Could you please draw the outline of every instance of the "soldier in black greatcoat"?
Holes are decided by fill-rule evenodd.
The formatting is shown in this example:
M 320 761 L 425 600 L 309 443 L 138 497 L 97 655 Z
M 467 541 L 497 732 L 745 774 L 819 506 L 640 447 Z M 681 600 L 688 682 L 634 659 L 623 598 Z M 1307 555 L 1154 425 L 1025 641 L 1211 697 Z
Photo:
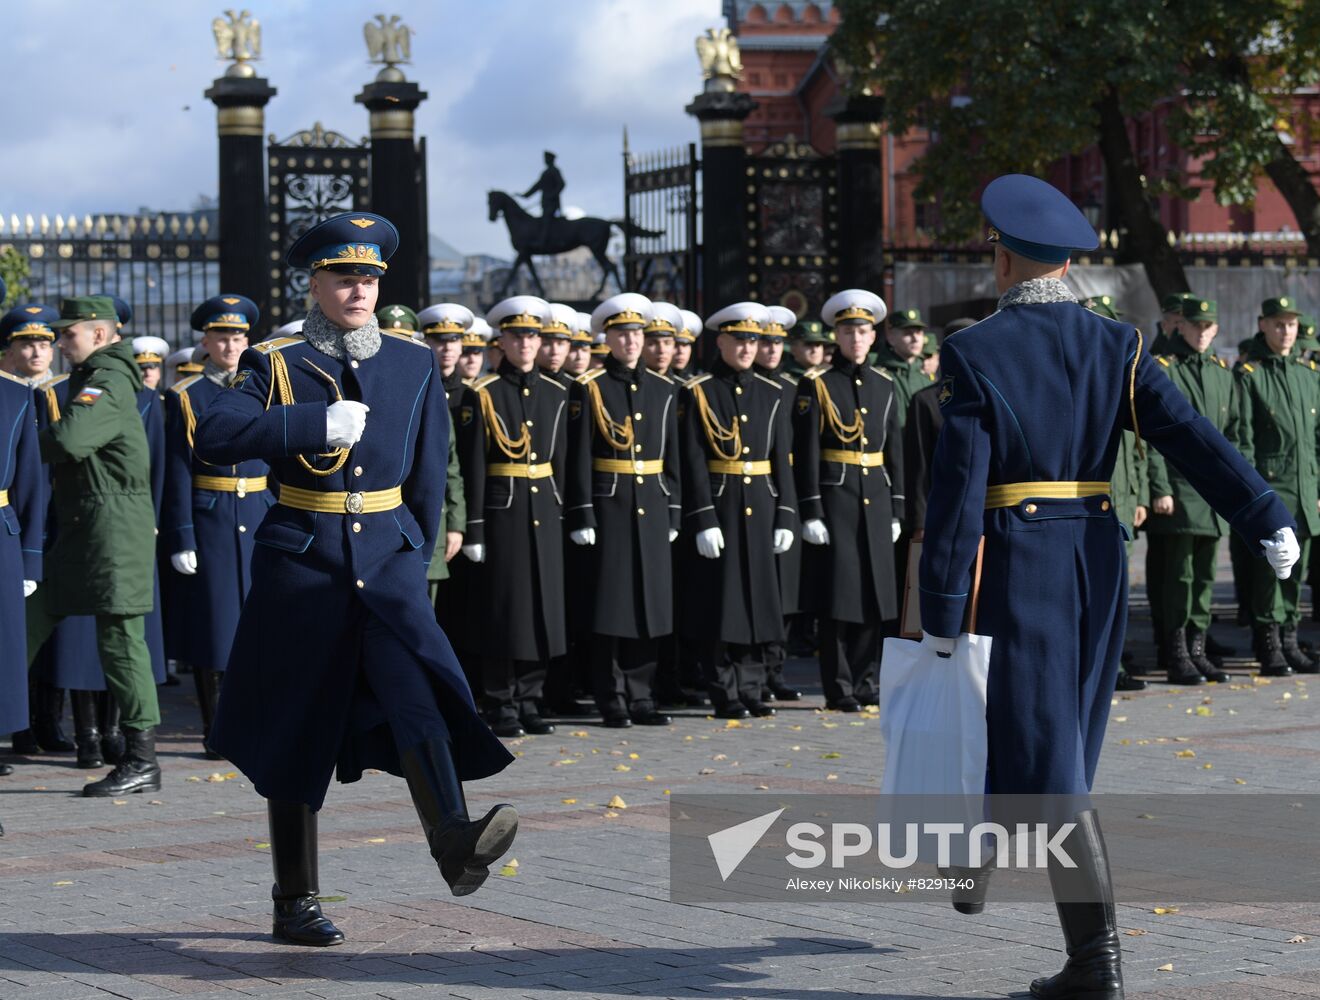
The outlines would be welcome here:
M 797 521 L 790 451 L 791 431 L 787 403 L 779 383 L 754 371 L 758 335 L 771 318 L 764 305 L 742 302 L 719 311 L 707 323 L 717 333 L 720 356 L 709 373 L 692 379 L 681 394 L 685 533 L 680 544 L 693 546 L 701 559 L 682 589 L 682 631 L 702 643 L 702 662 L 718 717 L 732 719 L 774 715 L 774 709 L 763 702 L 766 644 L 783 639 L 783 619 L 775 558 L 793 546 Z
M 826 302 L 821 319 L 834 328 L 837 348 L 830 363 L 807 371 L 798 388 L 794 408 L 794 461 L 804 538 L 803 607 L 820 615 L 820 657 L 822 680 L 827 706 L 851 712 L 878 701 L 878 655 L 881 622 L 896 618 L 899 609 L 894 566 L 894 544 L 903 514 L 903 471 L 902 438 L 892 378 L 865 362 L 887 308 L 879 297 L 863 290 L 847 290 Z
M 681 504 L 676 405 L 671 381 L 640 364 L 643 328 L 652 303 L 637 293 L 621 293 L 598 306 L 591 317 L 594 331 L 604 334 L 610 352 L 601 368 L 587 372 L 573 389 L 569 421 L 589 434 L 590 470 L 580 464 L 585 497 L 567 510 L 573 543 L 594 547 L 591 667 L 596 698 L 607 726 L 621 728 L 632 724 L 667 725 L 671 720 L 655 709 L 656 640 L 673 630 L 670 545 L 680 528 Z

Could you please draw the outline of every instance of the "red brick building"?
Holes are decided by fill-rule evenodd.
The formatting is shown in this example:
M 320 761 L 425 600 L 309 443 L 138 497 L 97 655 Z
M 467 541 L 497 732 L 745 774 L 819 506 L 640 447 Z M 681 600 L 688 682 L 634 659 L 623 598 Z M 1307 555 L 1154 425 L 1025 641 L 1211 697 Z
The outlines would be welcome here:
M 837 7 L 823 0 L 724 0 L 723 11 L 729 28 L 738 36 L 744 69 L 739 89 L 752 95 L 759 105 L 745 123 L 744 137 L 752 152 L 790 136 L 809 143 L 822 153 L 834 152 L 834 124 L 822 111 L 838 90 L 838 78 L 825 54 L 825 43 L 841 19 Z M 1193 202 L 1167 196 L 1160 200 L 1162 220 L 1170 232 L 1200 234 L 1202 239 L 1224 233 L 1296 232 L 1295 218 L 1273 184 L 1262 176 L 1253 208 L 1220 207 L 1207 185 Z M 881 155 L 886 185 L 885 243 L 890 246 L 921 246 L 929 241 L 929 206 L 916 204 L 912 196 L 918 180 L 912 166 L 925 150 L 929 138 L 922 129 L 900 136 L 884 136 Z M 1172 144 L 1166 126 L 1172 102 L 1158 106 L 1130 123 L 1132 140 L 1146 174 L 1161 176 L 1171 167 L 1198 185 L 1199 159 Z M 1082 206 L 1095 212 L 1106 227 L 1113 228 L 1104 213 L 1105 185 L 1103 164 L 1097 147 L 1059 162 L 1050 179 Z M 1294 149 L 1302 163 L 1320 181 L 1320 138 L 1298 135 Z M 1320 118 L 1320 93 L 1308 92 L 1296 97 Z

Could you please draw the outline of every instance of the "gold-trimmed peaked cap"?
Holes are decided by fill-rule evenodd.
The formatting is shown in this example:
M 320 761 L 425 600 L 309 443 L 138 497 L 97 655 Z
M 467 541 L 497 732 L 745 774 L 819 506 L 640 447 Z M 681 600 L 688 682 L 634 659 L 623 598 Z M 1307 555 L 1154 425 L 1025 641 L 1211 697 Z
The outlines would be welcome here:
M 571 338 L 573 343 L 590 346 L 593 342 L 593 337 L 591 325 L 591 314 L 583 312 L 575 312 L 574 332 Z
M 420 311 L 417 316 L 420 332 L 426 337 L 443 341 L 463 338 L 472 327 L 475 317 L 469 308 L 459 303 L 443 302 L 431 305 Z M 484 347 L 484 338 L 481 343 Z
M 880 324 L 884 320 L 888 312 L 886 304 L 880 296 L 863 289 L 847 289 L 837 293 L 827 300 L 821 312 L 821 320 L 828 327 L 833 328 L 846 322 Z
M 479 316 L 474 316 L 471 326 L 463 333 L 461 342 L 464 353 L 484 351 L 493 334 L 491 328 L 484 318 Z
M 518 295 L 503 300 L 490 309 L 485 317 L 492 330 L 500 333 L 516 331 L 528 331 L 540 333 L 550 312 L 550 304 L 538 297 L 529 295 Z
M 644 329 L 652 304 L 647 297 L 635 292 L 624 292 L 607 299 L 595 308 L 591 315 L 591 322 L 593 335 L 617 327 Z
M 684 326 L 674 335 L 677 343 L 694 344 L 704 328 L 704 323 L 698 314 L 689 310 L 680 310 Z
M 717 333 L 729 334 L 738 339 L 759 339 L 765 328 L 771 321 L 771 313 L 767 307 L 757 302 L 746 301 L 727 306 L 707 318 L 705 325 L 707 329 Z
M 652 302 L 644 328 L 644 333 L 648 336 L 667 336 L 676 337 L 683 324 L 682 314 L 678 307 L 669 302 Z
M 541 330 L 542 337 L 547 339 L 566 340 L 573 340 L 577 319 L 577 311 L 572 307 L 562 303 L 548 303 L 549 311 Z
M 797 324 L 798 318 L 794 311 L 784 306 L 772 305 L 767 307 L 770 317 L 762 332 L 761 337 L 776 339 L 783 339 L 787 337 L 788 332 Z
M 12 308 L 0 320 L 0 347 L 15 339 L 39 339 L 53 341 L 56 337 L 52 324 L 60 318 L 60 311 L 52 306 L 43 304 L 32 303 Z
M 161 365 L 169 352 L 169 345 L 164 339 L 154 336 L 139 336 L 132 339 L 132 347 L 135 361 L 139 366 L 152 365 Z
M 250 298 L 234 293 L 222 293 L 208 299 L 195 308 L 191 316 L 191 326 L 193 330 L 204 332 L 212 330 L 249 333 L 257 324 L 261 315 L 257 306 Z
M 306 232 L 290 247 L 286 259 L 290 267 L 315 270 L 324 269 L 339 273 L 379 277 L 387 270 L 387 262 L 398 248 L 399 234 L 392 222 L 382 216 L 367 212 L 354 212 L 337 215 L 320 222 Z

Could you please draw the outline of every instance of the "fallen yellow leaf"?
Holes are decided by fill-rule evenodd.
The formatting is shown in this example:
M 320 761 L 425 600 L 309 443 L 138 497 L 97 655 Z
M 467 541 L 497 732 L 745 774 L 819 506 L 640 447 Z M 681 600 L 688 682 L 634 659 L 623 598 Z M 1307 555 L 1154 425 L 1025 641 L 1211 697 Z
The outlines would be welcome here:
M 378 844 L 386 842 L 386 838 L 380 837 L 374 838 L 368 838 L 366 841 L 367 843 Z
M 576 804 L 578 800 L 575 798 L 566 798 L 561 800 L 563 804 Z
M 742 728 L 742 722 L 735 719 L 727 719 L 725 729 Z
M 1300 944 L 1309 942 L 1310 938 L 1304 935 L 1299 934 L 1288 939 L 1286 943 L 1293 944 Z
M 611 809 L 626 809 L 627 807 L 626 802 L 617 794 L 611 798 L 607 804 L 607 807 Z
M 1179 907 L 1155 907 L 1152 912 L 1158 915 L 1175 914 L 1179 912 Z
M 826 781 L 834 781 L 838 780 L 838 775 L 832 773 L 826 775 Z
M 270 844 L 266 842 L 260 842 L 253 844 L 254 848 L 259 849 L 270 849 Z
M 190 776 L 186 779 L 189 782 L 200 782 L 202 779 L 198 776 L 194 775 Z
M 1148 931 L 1144 929 L 1130 929 L 1125 932 L 1126 936 L 1142 936 L 1148 934 Z
M 1202 717 L 1209 717 L 1214 715 L 1213 711 L 1210 707 L 1203 705 L 1196 707 L 1196 715 Z
M 516 864 L 507 864 L 502 867 L 499 872 L 499 875 L 505 877 L 516 877 L 518 873 L 518 869 Z
M 1172 972 L 1174 968 L 1173 963 L 1167 963 L 1163 965 L 1158 967 L 1157 967 L 1155 971 L 1168 972 Z
M 608 811 L 603 814 L 604 818 L 617 818 L 619 815 L 619 813 L 614 811 Z
M 640 759 L 640 755 L 636 752 L 632 752 L 628 754 L 629 759 L 636 760 Z
M 127 804 L 127 800 L 119 799 L 115 799 L 117 800 L 112 800 L 114 805 L 118 806 L 122 806 Z
M 627 772 L 631 770 L 631 767 L 628 765 L 620 763 L 613 768 L 617 772 Z
M 649 781 L 653 781 L 655 780 L 653 775 L 646 775 L 644 780 Z
M 757 785 L 754 790 L 769 790 L 769 786 L 765 785 Z
M 1242 785 L 1247 785 L 1247 780 L 1240 778 L 1234 778 L 1235 784 Z
M 51 884 L 54 886 L 60 887 L 67 886 L 75 884 L 68 880 L 58 881 Z
M 1175 758 L 1188 759 L 1195 758 L 1196 755 L 1194 750 L 1184 750 L 1180 751 L 1175 751 Z

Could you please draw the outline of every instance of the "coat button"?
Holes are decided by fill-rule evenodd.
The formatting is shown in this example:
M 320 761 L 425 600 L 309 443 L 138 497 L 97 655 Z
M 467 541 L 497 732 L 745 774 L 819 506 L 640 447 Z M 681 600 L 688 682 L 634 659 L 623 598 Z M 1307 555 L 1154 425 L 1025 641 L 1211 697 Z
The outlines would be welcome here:
M 530 493 L 539 493 L 539 488 L 535 485 L 530 485 Z
M 749 418 L 746 414 L 742 414 L 739 418 L 741 422 L 747 422 Z
M 640 516 L 644 516 L 645 512 L 645 510 L 644 509 L 639 507 L 637 510 L 637 514 Z
M 862 437 L 861 442 L 864 445 L 869 443 L 869 438 L 865 437 Z
M 522 396 L 530 396 L 530 389 L 525 387 L 522 390 Z
M 362 526 L 360 522 L 352 522 L 352 531 L 355 533 L 360 533 L 362 529 Z
M 868 498 L 863 498 L 863 504 L 867 506 L 869 506 L 871 502 L 872 501 Z
M 1027 504 L 1024 509 L 1026 514 L 1035 514 L 1037 511 L 1037 505 L 1033 504 Z
M 350 360 L 350 366 L 355 369 L 359 367 L 359 362 L 356 360 Z
M 749 454 L 751 450 L 749 446 L 744 446 L 742 450 L 743 455 L 744 454 Z
M 636 478 L 636 483 L 641 484 L 645 482 L 644 476 L 638 475 Z
M 359 477 L 363 475 L 363 468 L 360 466 L 356 466 L 353 471 L 354 475 Z
M 860 412 L 864 415 L 868 413 L 868 409 L 865 407 L 860 407 Z
M 869 476 L 869 469 L 864 467 L 861 470 L 862 476 Z
M 639 387 L 635 384 L 631 384 L 633 385 L 630 385 L 630 390 L 634 392 L 638 391 Z
M 530 419 L 529 419 L 524 422 L 526 427 L 530 427 L 534 426 L 534 422 Z
M 537 453 L 531 452 L 529 455 L 529 459 L 534 462 L 537 458 Z
M 643 420 L 644 415 L 640 412 L 637 412 L 632 415 L 637 422 Z
M 854 383 L 858 386 L 862 386 L 864 382 L 860 379 L 856 379 Z
M 1110 503 L 1107 499 L 1100 504 L 1100 506 L 1102 511 L 1107 512 L 1110 508 Z
M 752 481 L 750 476 L 743 476 L 743 483 L 746 485 L 750 484 Z
M 361 578 L 356 581 L 356 586 L 360 589 L 365 588 L 365 583 Z
M 751 516 L 754 510 L 750 507 L 746 507 L 745 510 L 745 516 Z
M 538 527 L 540 525 L 540 521 L 536 519 L 533 520 L 533 525 L 534 527 Z
M 741 387 L 735 387 L 735 394 L 740 395 L 741 395 L 743 391 Z
M 246 533 L 247 529 L 245 525 L 238 525 L 238 533 Z
M 638 453 L 642 452 L 642 446 L 640 445 L 635 445 L 634 447 L 634 451 Z

